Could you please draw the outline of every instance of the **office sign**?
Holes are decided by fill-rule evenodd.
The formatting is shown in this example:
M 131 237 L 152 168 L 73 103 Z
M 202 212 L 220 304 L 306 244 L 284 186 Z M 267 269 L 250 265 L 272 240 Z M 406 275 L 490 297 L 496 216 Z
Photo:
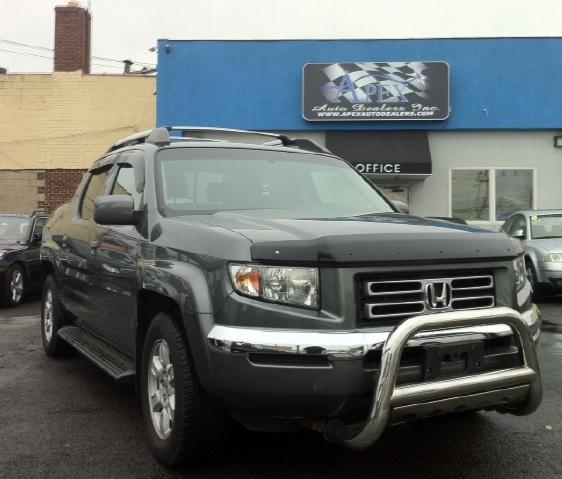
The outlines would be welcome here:
M 309 121 L 366 121 L 443 120 L 449 117 L 449 65 L 444 62 L 393 62 L 387 63 L 362 62 L 358 63 L 309 63 L 303 67 L 303 118 Z
M 379 176 L 393 176 L 404 175 L 427 176 L 432 174 L 432 164 L 427 133 L 423 131 L 343 131 L 326 131 L 326 146 L 329 150 L 347 161 L 363 174 Z

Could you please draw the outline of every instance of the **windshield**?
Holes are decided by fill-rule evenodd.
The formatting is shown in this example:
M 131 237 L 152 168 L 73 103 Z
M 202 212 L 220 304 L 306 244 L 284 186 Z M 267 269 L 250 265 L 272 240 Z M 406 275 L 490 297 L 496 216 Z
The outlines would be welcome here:
M 227 148 L 177 148 L 161 150 L 158 155 L 159 205 L 167 216 L 194 214 L 212 214 L 225 211 L 243 211 L 247 215 L 263 215 L 267 209 L 273 217 L 296 218 L 335 218 L 393 211 L 383 197 L 361 176 L 345 162 L 328 156 L 285 152 Z
M 551 238 L 558 238 L 562 237 L 562 214 L 558 214 L 554 215 L 535 215 L 530 217 L 531 231 L 531 235 L 532 239 Z
M 4 216 L 0 215 L 0 240 L 24 240 L 26 237 L 30 221 L 30 217 Z

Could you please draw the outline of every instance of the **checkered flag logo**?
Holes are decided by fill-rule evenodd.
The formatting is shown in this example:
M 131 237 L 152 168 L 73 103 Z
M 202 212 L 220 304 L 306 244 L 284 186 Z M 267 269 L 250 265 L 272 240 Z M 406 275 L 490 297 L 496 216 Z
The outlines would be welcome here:
M 385 93 L 385 102 L 401 102 L 405 99 L 409 102 L 419 101 L 427 98 L 425 77 L 422 72 L 428 68 L 423 62 L 402 62 L 382 63 L 367 62 L 361 63 L 332 64 L 322 69 L 329 81 L 323 85 L 321 89 L 325 98 L 332 103 L 339 103 L 342 96 L 351 103 L 370 102 L 370 97 L 377 88 L 384 87 Z M 345 92 L 342 93 L 342 83 L 346 84 Z

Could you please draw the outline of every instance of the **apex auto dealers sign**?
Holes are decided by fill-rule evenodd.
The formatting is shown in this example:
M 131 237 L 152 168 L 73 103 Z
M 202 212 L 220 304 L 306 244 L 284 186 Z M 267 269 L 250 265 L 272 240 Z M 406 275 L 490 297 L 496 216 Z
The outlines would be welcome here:
M 386 63 L 363 62 L 359 63 L 309 63 L 303 67 L 303 116 L 305 120 L 314 121 L 431 120 L 443 120 L 449 117 L 449 65 L 444 62 L 394 62 Z

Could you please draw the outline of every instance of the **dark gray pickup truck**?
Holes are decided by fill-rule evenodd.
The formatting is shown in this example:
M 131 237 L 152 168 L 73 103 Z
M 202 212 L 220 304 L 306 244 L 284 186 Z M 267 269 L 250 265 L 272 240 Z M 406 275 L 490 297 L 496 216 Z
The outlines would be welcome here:
M 466 225 L 402 215 L 375 187 L 348 164 L 309 141 L 279 135 L 246 133 L 254 142 L 216 141 L 224 133 L 186 128 L 159 128 L 118 141 L 89 171 L 72 201 L 56 209 L 45 228 L 41 257 L 45 277 L 41 325 L 45 352 L 54 357 L 78 350 L 116 379 L 133 379 L 139 393 L 150 448 L 161 463 L 173 465 L 215 450 L 232 418 L 252 430 L 284 431 L 307 427 L 321 432 L 326 438 L 353 449 L 365 449 L 378 439 L 387 425 L 434 415 L 477 409 L 492 409 L 519 415 L 532 413 L 541 402 L 542 385 L 534 347 L 540 335 L 540 316 L 531 299 L 520 242 Z M 245 132 L 225 132 L 244 139 Z

